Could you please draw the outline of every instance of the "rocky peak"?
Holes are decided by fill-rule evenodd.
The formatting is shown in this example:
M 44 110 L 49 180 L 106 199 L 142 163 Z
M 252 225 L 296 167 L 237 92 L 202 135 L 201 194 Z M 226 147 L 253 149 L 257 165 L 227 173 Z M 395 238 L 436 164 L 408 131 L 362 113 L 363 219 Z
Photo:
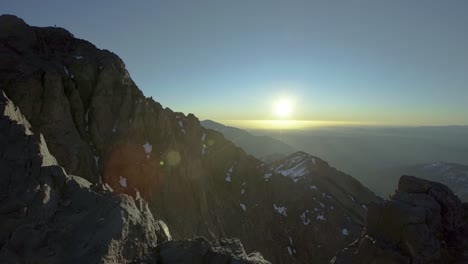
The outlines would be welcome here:
M 312 172 L 317 170 L 319 165 L 317 163 L 319 159 L 311 155 L 301 151 L 298 151 L 282 159 L 269 164 L 270 169 L 274 172 L 290 178 L 295 182 L 311 174 Z
M 435 162 L 421 165 L 410 168 L 410 172 L 411 171 L 420 175 L 426 179 L 443 183 L 444 184 L 451 188 L 456 195 L 463 201 L 468 201 L 468 166 L 461 164 L 451 163 L 438 161 L 440 162 Z
M 455 263 L 467 263 L 468 259 L 468 208 L 446 185 L 410 176 L 402 176 L 399 181 L 398 188 L 388 201 L 370 206 L 367 219 L 367 225 L 361 239 L 355 242 L 335 257 L 331 263 Z

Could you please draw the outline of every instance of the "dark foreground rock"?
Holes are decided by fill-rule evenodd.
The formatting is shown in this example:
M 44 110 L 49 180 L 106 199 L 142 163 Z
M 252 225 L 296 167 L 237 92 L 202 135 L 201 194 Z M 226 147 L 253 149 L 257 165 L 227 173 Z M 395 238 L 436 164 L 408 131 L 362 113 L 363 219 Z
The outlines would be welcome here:
M 366 229 L 361 239 L 355 242 L 336 256 L 331 262 L 336 264 L 361 263 L 410 263 L 414 264 L 439 263 L 468 263 L 468 205 L 461 202 L 448 187 L 442 184 L 410 176 L 401 176 L 398 188 L 389 201 L 369 206 Z
M 155 252 L 136 261 L 135 263 L 166 263 L 170 264 L 183 263 L 192 263 L 229 264 L 268 264 L 269 262 L 263 259 L 263 256 L 257 252 L 247 254 L 240 240 L 236 239 L 224 239 L 212 241 L 210 242 L 204 238 L 201 237 L 190 240 L 178 241 L 170 241 L 158 246 Z
M 122 263 L 147 253 L 158 244 L 158 235 L 161 240 L 171 239 L 163 223 L 155 221 L 149 210 L 146 202 L 141 199 L 135 199 L 127 195 L 115 195 L 104 185 L 93 185 L 83 178 L 69 175 L 58 165 L 55 159 L 49 152 L 43 136 L 32 133 L 28 122 L 1 90 L 0 95 L 0 209 L 0 258 L 2 263 L 97 263 L 101 261 L 111 263 Z
M 146 257 L 149 263 L 268 263 L 259 255 L 248 256 L 238 240 L 229 240 L 211 243 L 205 240 L 174 242 L 170 242 L 171 236 L 165 223 L 154 219 L 145 201 L 139 197 L 134 198 L 128 195 L 112 193 L 107 184 L 93 184 L 81 177 L 69 175 L 57 163 L 55 159 L 50 153 L 42 135 L 32 133 L 28 122 L 13 103 L 0 90 L 0 263 L 115 263 L 142 262 Z M 195 248 L 199 248 L 200 261 L 192 261 L 188 256 Z M 153 254 L 158 254 L 155 260 L 147 257 Z

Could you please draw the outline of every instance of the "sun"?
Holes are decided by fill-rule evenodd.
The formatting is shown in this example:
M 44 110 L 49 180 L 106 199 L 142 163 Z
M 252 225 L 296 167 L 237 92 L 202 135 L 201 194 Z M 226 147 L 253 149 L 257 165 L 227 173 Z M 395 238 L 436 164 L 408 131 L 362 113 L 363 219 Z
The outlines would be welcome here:
M 273 110 L 275 115 L 281 118 L 286 118 L 290 116 L 292 112 L 293 108 L 293 105 L 291 100 L 285 99 L 280 99 L 274 103 Z

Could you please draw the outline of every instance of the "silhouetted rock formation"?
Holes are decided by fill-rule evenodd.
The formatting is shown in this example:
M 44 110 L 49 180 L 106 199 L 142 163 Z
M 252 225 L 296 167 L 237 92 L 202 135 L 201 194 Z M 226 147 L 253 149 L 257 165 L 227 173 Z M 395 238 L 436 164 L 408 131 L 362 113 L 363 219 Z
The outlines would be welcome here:
M 442 183 L 446 185 L 463 201 L 468 201 L 468 166 L 461 164 L 446 162 L 439 162 L 416 165 L 408 167 L 395 169 L 401 172 L 397 175 L 409 174 L 407 175 L 417 175 L 420 177 L 425 179 Z
M 341 252 L 330 262 L 335 264 L 348 263 L 411 263 L 415 264 L 438 263 L 468 263 L 468 205 L 461 202 L 448 187 L 442 184 L 409 176 L 401 176 L 398 188 L 389 201 L 374 205 L 369 207 L 366 229 L 361 239 L 355 242 Z
M 300 177 L 292 176 L 298 174 L 296 161 L 314 159 L 304 153 L 294 154 L 271 167 L 251 156 L 223 137 L 221 133 L 202 127 L 195 116 L 175 112 L 144 96 L 131 79 L 121 59 L 111 52 L 98 49 L 89 42 L 75 38 L 64 29 L 31 27 L 15 16 L 0 16 L 0 88 L 21 110 L 30 123 L 32 132 L 43 135 L 50 151 L 68 173 L 86 178 L 92 186 L 109 185 L 115 195 L 122 194 L 123 200 L 132 205 L 129 195 L 138 201 L 140 196 L 146 200 L 153 215 L 167 223 L 174 239 L 185 239 L 200 235 L 215 240 L 226 237 L 238 237 L 248 251 L 257 250 L 276 263 L 327 262 L 336 252 L 358 237 L 365 215 L 365 205 L 380 199 L 351 177 L 332 168 L 320 160 Z M 147 247 L 129 255 L 128 259 L 144 254 Z

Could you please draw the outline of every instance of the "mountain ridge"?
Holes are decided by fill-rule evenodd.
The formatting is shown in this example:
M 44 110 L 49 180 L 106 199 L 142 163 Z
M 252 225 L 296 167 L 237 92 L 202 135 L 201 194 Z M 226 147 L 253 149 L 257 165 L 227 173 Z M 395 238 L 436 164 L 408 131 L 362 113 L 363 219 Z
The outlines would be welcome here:
M 239 128 L 224 125 L 218 122 L 211 120 L 204 120 L 200 122 L 202 126 L 220 132 L 228 139 L 243 149 L 248 153 L 263 161 L 269 161 L 268 158 L 274 156 L 274 155 L 282 157 L 291 154 L 296 151 L 293 147 L 277 139 L 271 137 L 265 136 L 261 136 L 253 135 L 247 131 Z

